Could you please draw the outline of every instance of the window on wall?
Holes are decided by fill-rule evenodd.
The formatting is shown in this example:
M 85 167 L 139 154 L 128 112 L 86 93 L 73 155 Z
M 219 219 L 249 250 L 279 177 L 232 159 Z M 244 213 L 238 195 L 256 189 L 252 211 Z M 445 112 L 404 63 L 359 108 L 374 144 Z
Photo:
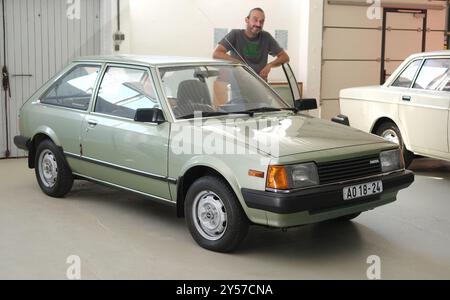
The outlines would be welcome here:
M 95 84 L 101 66 L 87 65 L 77 65 L 70 70 L 53 84 L 41 98 L 40 101 L 43 103 L 76 109 L 87 110 L 89 105 Z
M 442 58 L 437 59 L 427 59 L 421 69 L 419 74 L 413 87 L 417 89 L 422 89 L 442 91 L 450 91 L 450 58 Z
M 160 108 L 160 104 L 157 99 L 149 72 L 146 70 L 121 67 L 108 67 L 102 80 L 98 94 L 95 108 L 95 112 L 126 118 L 134 119 L 136 110 L 140 108 Z
M 398 77 L 391 86 L 398 87 L 402 87 L 407 88 L 411 87 L 413 81 L 416 73 L 421 64 L 422 60 L 417 60 L 409 64 L 409 65 Z

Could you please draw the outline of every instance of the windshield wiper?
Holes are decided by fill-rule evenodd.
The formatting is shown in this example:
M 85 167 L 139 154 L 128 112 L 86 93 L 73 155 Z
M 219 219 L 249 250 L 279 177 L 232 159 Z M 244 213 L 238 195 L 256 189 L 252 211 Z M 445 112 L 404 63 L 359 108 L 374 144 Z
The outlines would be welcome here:
M 178 119 L 190 119 L 198 116 L 205 117 L 220 116 L 224 115 L 228 115 L 231 113 L 227 112 L 198 112 L 194 114 L 183 115 L 185 116 L 178 117 Z
M 281 111 L 281 109 L 280 108 L 268 107 L 259 107 L 261 108 L 256 108 L 243 111 L 235 112 L 232 113 L 244 113 L 248 114 L 252 117 L 253 117 L 255 113 L 262 112 L 268 112 Z
M 282 110 L 287 110 L 292 111 L 296 114 L 299 110 L 296 108 L 291 107 L 287 108 L 282 108 Z
M 179 117 L 177 118 L 180 119 L 189 119 L 193 118 L 197 116 L 206 117 L 218 116 L 234 114 L 247 114 L 251 117 L 253 117 L 255 113 L 262 112 L 272 112 L 284 110 L 285 109 L 270 107 L 259 107 L 261 108 L 256 108 L 243 111 L 239 111 L 219 112 L 202 112 L 195 114 L 191 114 Z M 296 110 L 292 108 L 290 108 L 286 108 L 286 110 Z

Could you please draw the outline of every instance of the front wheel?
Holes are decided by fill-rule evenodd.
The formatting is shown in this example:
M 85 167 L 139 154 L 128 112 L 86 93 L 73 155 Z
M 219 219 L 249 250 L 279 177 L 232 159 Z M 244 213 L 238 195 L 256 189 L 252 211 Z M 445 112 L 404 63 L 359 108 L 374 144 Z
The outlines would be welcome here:
M 245 237 L 248 231 L 249 222 L 234 192 L 223 179 L 213 176 L 205 176 L 194 182 L 190 187 L 187 193 L 184 207 L 187 225 L 194 240 L 202 247 L 213 251 L 222 252 L 229 252 L 237 248 Z
M 46 194 L 53 197 L 63 197 L 71 190 L 73 183 L 73 175 L 59 148 L 50 140 L 44 140 L 37 146 L 35 160 L 35 174 L 41 190 Z
M 408 166 L 412 163 L 414 156 L 414 154 L 408 150 L 405 146 L 399 129 L 395 123 L 389 121 L 381 124 L 381 126 L 376 130 L 376 134 L 391 142 L 393 142 L 399 145 L 402 150 L 404 160 L 405 164 L 405 168 L 410 167 Z

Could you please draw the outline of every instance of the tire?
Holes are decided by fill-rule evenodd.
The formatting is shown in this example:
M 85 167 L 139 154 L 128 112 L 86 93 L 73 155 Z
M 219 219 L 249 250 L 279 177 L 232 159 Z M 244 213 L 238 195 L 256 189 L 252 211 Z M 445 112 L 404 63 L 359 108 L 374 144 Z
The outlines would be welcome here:
M 206 249 L 218 252 L 230 252 L 236 249 L 248 233 L 249 222 L 234 192 L 225 180 L 214 176 L 206 176 L 198 179 L 191 185 L 186 195 L 184 207 L 187 225 L 190 232 L 194 240 L 202 247 Z
M 395 123 L 388 121 L 383 123 L 377 128 L 376 133 L 378 135 L 386 139 L 387 140 L 394 142 L 400 145 L 402 151 L 405 164 L 405 168 L 408 168 L 409 166 L 412 162 L 414 158 L 414 154 L 406 148 L 403 142 L 400 130 L 399 129 Z
M 52 197 L 63 197 L 71 190 L 73 183 L 73 176 L 71 170 L 59 148 L 50 140 L 46 139 L 39 143 L 36 150 L 35 161 L 35 173 L 39 186 L 44 193 Z
M 332 219 L 332 221 L 339 222 L 344 222 L 351 221 L 351 220 L 356 218 L 357 217 L 362 213 L 360 212 L 356 213 L 352 213 L 354 214 L 345 215 L 334 219 Z

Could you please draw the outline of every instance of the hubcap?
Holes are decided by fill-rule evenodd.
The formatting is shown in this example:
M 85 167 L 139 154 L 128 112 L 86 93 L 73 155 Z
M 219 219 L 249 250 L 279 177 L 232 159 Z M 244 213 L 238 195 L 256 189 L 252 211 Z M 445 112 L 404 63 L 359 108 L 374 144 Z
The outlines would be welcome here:
M 55 156 L 50 150 L 46 149 L 47 150 L 42 151 L 39 157 L 38 164 L 39 162 L 39 173 L 41 181 L 46 187 L 51 188 L 56 184 L 58 172 L 58 168 Z
M 393 142 L 397 144 L 399 144 L 399 138 L 397 134 L 394 130 L 390 129 L 386 129 L 382 134 L 382 137 L 388 141 Z
M 196 197 L 193 204 L 192 211 L 196 228 L 199 233 L 205 238 L 209 240 L 217 240 L 221 238 L 225 232 L 227 227 L 227 216 L 224 204 L 220 198 L 214 193 L 210 191 L 201 191 Z

